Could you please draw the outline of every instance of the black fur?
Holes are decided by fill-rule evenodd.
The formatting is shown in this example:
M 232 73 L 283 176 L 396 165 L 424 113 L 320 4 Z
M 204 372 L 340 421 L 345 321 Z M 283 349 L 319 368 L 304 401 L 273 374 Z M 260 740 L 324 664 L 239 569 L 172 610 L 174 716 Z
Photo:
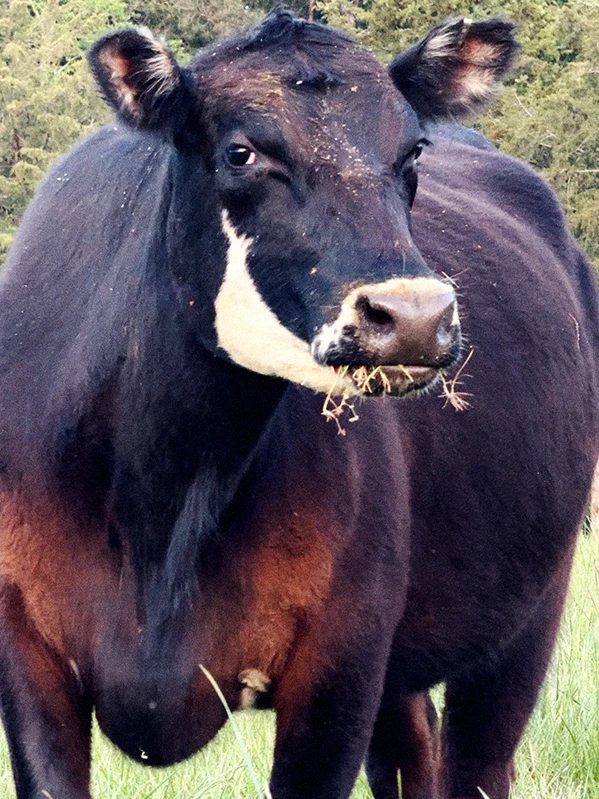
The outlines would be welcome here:
M 490 69 L 502 74 L 513 54 L 510 25 L 446 23 L 454 38 L 447 55 L 448 82 L 426 66 L 426 41 L 391 69 L 417 111 L 399 95 L 385 68 L 345 36 L 278 10 L 256 30 L 199 54 L 184 71 L 171 61 L 170 93 L 155 93 L 146 68 L 161 44 L 131 30 L 100 41 L 90 58 L 120 122 L 87 138 L 50 172 L 23 221 L 0 281 L 0 697 L 19 799 L 88 799 L 92 707 L 102 730 L 130 756 L 147 765 L 165 765 L 189 756 L 207 742 L 227 719 L 223 706 L 197 665 L 209 668 L 233 709 L 263 691 L 278 715 L 271 789 L 274 798 L 347 799 L 365 755 L 376 799 L 398 799 L 397 769 L 401 767 L 405 799 L 477 799 L 479 786 L 495 799 L 508 799 L 514 752 L 545 673 L 560 616 L 575 538 L 599 449 L 598 304 L 592 269 L 573 243 L 553 194 L 532 171 L 497 152 L 476 133 L 432 127 L 422 160 L 421 185 L 410 217 L 423 122 L 461 110 L 460 102 L 460 46 L 498 48 Z M 463 414 L 444 406 L 429 379 L 429 395 L 401 403 L 389 398 L 357 403 L 358 420 L 342 436 L 322 417 L 323 397 L 285 380 L 286 353 L 329 375 L 310 353 L 319 332 L 339 317 L 348 297 L 394 281 L 399 305 L 411 286 L 433 286 L 451 297 L 442 312 L 453 312 L 452 290 L 441 274 L 457 284 L 469 362 L 460 378 L 473 406 Z M 250 344 L 242 356 L 226 349 L 219 331 L 218 298 L 235 265 L 259 293 L 258 311 L 291 346 L 250 337 L 254 320 L 241 299 L 231 314 Z M 449 685 L 438 760 L 435 721 L 425 692 L 438 681 Z M 357 320 L 335 340 L 339 364 L 349 366 Z M 356 336 L 365 366 L 390 366 L 377 349 Z M 445 326 L 447 369 L 461 339 Z M 387 311 L 370 306 L 371 325 L 386 332 Z M 242 677 L 250 670 L 258 681 L 255 690 Z M 249 254 L 233 263 L 234 244 Z M 227 156 L 246 152 L 247 165 Z

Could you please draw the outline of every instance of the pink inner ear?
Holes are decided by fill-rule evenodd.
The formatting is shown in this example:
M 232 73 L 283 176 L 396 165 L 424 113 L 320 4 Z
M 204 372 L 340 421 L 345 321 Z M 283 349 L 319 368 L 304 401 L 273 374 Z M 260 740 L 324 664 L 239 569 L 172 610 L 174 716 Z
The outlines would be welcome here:
M 497 86 L 492 69 L 474 65 L 475 64 L 467 64 L 455 71 L 454 84 L 457 95 L 460 95 L 460 102 L 466 106 L 483 102 L 493 97 L 497 89 Z M 475 111 L 476 104 L 473 108 Z
M 467 37 L 460 48 L 460 59 L 469 63 L 475 66 L 487 67 L 490 63 L 494 62 L 497 56 L 497 46 L 491 43 L 482 41 L 474 37 L 470 38 Z
M 116 48 L 112 47 L 100 53 L 99 59 L 103 66 L 110 70 L 110 76 L 111 80 L 117 79 L 121 81 L 126 77 L 128 69 L 128 62 L 119 52 Z
M 484 101 L 491 98 L 497 90 L 497 85 L 493 68 L 496 62 L 499 48 L 496 44 L 482 40 L 474 36 L 468 36 L 459 48 L 459 66 L 455 69 L 454 86 L 457 94 L 462 95 L 461 102 L 467 105 Z
M 121 55 L 117 48 L 112 47 L 103 52 L 99 55 L 99 59 L 102 65 L 107 71 L 110 83 L 117 94 L 121 105 L 126 106 L 134 113 L 137 111 L 137 100 L 136 96 L 126 81 L 129 73 L 130 62 Z

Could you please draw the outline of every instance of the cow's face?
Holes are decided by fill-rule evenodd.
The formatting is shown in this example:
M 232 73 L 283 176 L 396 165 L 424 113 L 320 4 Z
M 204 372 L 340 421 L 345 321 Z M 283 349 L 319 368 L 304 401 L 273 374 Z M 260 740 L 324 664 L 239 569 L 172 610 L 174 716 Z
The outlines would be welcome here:
M 166 48 L 144 32 L 127 31 L 101 39 L 91 55 L 92 66 L 107 97 L 127 121 L 172 137 L 186 180 L 211 181 L 204 199 L 217 219 L 219 241 L 203 241 L 201 272 L 209 265 L 212 279 L 204 301 L 212 303 L 217 352 L 253 371 L 289 379 L 321 391 L 405 394 L 427 386 L 459 356 L 460 338 L 456 299 L 451 285 L 429 270 L 411 239 L 409 215 L 417 184 L 416 161 L 426 142 L 423 126 L 428 119 L 458 115 L 486 101 L 513 58 L 515 48 L 510 25 L 494 20 L 474 24 L 464 20 L 447 22 L 385 68 L 369 53 L 338 32 L 299 21 L 286 12 L 275 12 L 254 32 L 201 53 L 182 71 Z

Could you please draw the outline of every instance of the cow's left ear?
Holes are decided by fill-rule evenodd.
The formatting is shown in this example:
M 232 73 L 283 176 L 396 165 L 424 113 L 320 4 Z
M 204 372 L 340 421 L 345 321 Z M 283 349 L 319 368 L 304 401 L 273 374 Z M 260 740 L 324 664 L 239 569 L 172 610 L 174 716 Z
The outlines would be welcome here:
M 146 29 L 129 28 L 103 36 L 93 46 L 88 56 L 91 69 L 104 96 L 120 118 L 135 127 L 166 132 L 174 130 L 186 120 L 191 98 L 184 74 L 171 51 L 164 42 L 156 38 Z
M 492 18 L 476 22 L 465 18 L 447 20 L 438 26 L 412 48 L 396 57 L 389 65 L 389 72 L 395 84 L 423 120 L 457 119 L 477 112 L 493 98 L 500 82 L 512 66 L 519 48 L 514 36 L 515 25 L 500 19 Z

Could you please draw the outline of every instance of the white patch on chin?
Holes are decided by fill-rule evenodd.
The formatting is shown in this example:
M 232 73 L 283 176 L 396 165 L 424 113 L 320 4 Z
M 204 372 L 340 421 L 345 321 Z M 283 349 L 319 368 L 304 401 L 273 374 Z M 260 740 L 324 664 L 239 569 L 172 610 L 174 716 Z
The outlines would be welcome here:
M 229 244 L 225 275 L 215 302 L 215 322 L 218 344 L 234 362 L 248 369 L 261 374 L 283 378 L 320 392 L 328 393 L 336 382 L 340 394 L 344 388 L 355 394 L 353 382 L 339 378 L 331 368 L 317 363 L 311 353 L 309 344 L 296 336 L 280 322 L 259 293 L 247 268 L 247 258 L 253 239 L 237 233 L 231 224 L 227 212 L 222 211 L 222 227 Z

